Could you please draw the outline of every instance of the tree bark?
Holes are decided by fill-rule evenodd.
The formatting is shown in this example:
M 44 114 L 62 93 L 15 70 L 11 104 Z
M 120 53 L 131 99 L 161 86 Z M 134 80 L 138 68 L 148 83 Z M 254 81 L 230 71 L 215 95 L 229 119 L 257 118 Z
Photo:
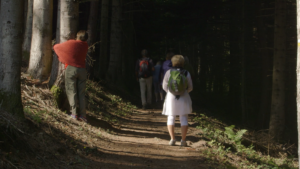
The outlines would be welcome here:
M 99 5 L 99 1 L 92 1 L 90 4 L 90 11 L 88 25 L 88 30 L 89 37 L 88 42 L 89 46 L 93 45 L 97 40 L 97 21 Z M 86 68 L 90 78 L 93 77 L 93 60 L 96 60 L 95 59 L 95 47 L 93 47 L 89 49 L 88 53 L 88 57 L 86 63 Z M 90 60 L 91 58 L 92 60 Z
M 271 107 L 271 112 L 269 128 L 269 133 L 272 138 L 277 139 L 281 139 L 284 131 L 285 119 L 285 84 L 286 58 L 285 60 L 286 54 L 286 36 L 285 32 L 286 8 L 286 0 L 275 0 L 275 17 L 274 40 L 274 47 L 273 70 L 272 96 Z
M 29 62 L 30 53 L 31 43 L 32 31 L 33 13 L 33 0 L 28 0 L 27 6 L 26 23 L 24 35 L 22 47 L 23 52 L 22 53 L 23 61 Z
M 59 62 L 58 58 L 55 52 L 53 52 L 53 56 L 51 72 L 50 76 L 49 85 L 50 89 L 53 86 L 56 80 L 58 75 L 61 74 L 64 68 L 64 66 L 63 64 Z M 60 43 L 60 12 L 61 14 L 60 7 L 60 1 L 62 0 L 58 0 L 57 17 L 56 34 L 55 42 L 56 44 Z
M 261 84 L 261 93 L 259 114 L 258 118 L 259 128 L 266 128 L 269 122 L 268 118 L 270 114 L 270 106 L 271 92 L 269 89 L 271 85 L 270 72 L 272 63 L 271 59 L 271 55 L 267 48 L 268 44 L 267 40 L 268 38 L 267 34 L 268 32 L 267 28 L 264 23 L 266 22 L 266 18 L 261 17 L 259 18 L 258 19 L 258 41 L 259 45 L 262 49 L 259 50 L 261 66 L 261 76 L 260 80 Z M 262 6 L 263 2 L 260 2 L 258 7 L 260 12 L 259 12 L 258 16 L 260 16 L 264 14 L 261 9 L 262 9 L 268 6 Z
M 62 43 L 68 40 L 72 39 L 76 39 L 77 28 L 78 26 L 79 8 L 79 4 L 78 0 L 74 1 L 63 0 L 59 0 L 58 9 L 57 29 L 56 34 L 56 43 Z M 52 68 L 51 73 L 49 84 L 50 88 L 55 84 L 61 84 L 65 81 L 63 77 L 65 69 L 64 68 L 64 64 L 58 61 L 56 54 L 55 53 L 53 60 Z
M 297 60 L 297 66 L 296 70 L 297 76 L 297 109 L 297 116 L 298 134 L 298 157 L 300 154 L 300 0 L 297 0 L 296 5 L 297 3 L 297 35 L 298 43 Z M 298 158 L 298 163 L 300 164 L 300 158 Z M 300 165 L 299 165 L 299 169 L 300 169 Z
M 122 14 L 121 11 L 122 7 L 121 4 L 121 0 L 112 0 L 112 12 L 111 29 L 110 48 L 110 58 L 108 70 L 106 78 L 107 81 L 113 82 L 117 82 L 123 76 L 119 76 L 122 72 L 122 68 L 121 64 L 122 58 L 122 46 L 121 48 L 122 37 L 121 28 L 122 30 L 121 23 L 121 18 Z
M 68 40 L 72 39 L 76 39 L 77 29 L 78 25 L 79 9 L 79 1 L 77 0 L 72 1 L 66 0 L 60 0 L 59 5 L 58 21 L 57 28 L 58 26 L 59 30 L 57 33 L 57 39 L 59 39 L 59 43 L 62 43 Z M 58 107 L 61 108 L 67 108 L 66 103 L 67 105 L 67 101 L 65 91 L 65 83 L 64 74 L 65 70 L 64 68 L 64 64 L 63 64 L 57 60 L 57 62 L 53 63 L 52 68 L 52 73 L 50 78 L 49 85 L 54 96 Z
M 0 104 L 0 108 L 5 110 L 20 117 L 24 117 L 22 104 L 21 99 L 20 77 L 22 53 L 22 35 L 23 21 L 24 1 L 14 0 L 7 1 L 1 1 L 1 10 L 0 8 L 1 16 L 1 21 L 0 44 Z
M 101 18 L 100 37 L 100 50 L 99 63 L 99 67 L 95 72 L 95 76 L 98 78 L 104 79 L 107 71 L 108 60 L 108 56 L 109 38 L 109 0 L 102 0 L 101 13 Z
M 53 0 L 46 0 L 42 1 L 34 1 L 33 8 L 33 16 L 32 37 L 30 55 L 30 60 L 29 65 L 28 72 L 32 77 L 36 79 L 40 79 L 41 81 L 46 80 L 49 76 L 51 71 L 52 59 L 52 26 L 53 12 L 52 14 L 53 8 Z

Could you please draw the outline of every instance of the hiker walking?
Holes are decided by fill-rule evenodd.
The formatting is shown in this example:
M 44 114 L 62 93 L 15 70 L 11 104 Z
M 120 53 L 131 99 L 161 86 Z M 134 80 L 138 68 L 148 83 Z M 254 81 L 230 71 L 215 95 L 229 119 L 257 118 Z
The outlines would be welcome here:
M 140 84 L 141 97 L 143 109 L 145 109 L 151 106 L 152 100 L 152 72 L 154 71 L 153 62 L 148 56 L 148 52 L 145 49 L 141 51 L 142 58 L 138 59 L 136 63 L 136 76 L 137 80 Z M 147 100 L 146 97 L 146 89 L 147 91 Z
M 156 102 L 161 101 L 163 101 L 163 92 L 161 86 L 161 76 L 160 78 L 161 72 L 161 63 L 159 60 L 154 67 L 153 78 L 153 83 L 155 94 Z
M 164 79 L 164 77 L 167 71 L 171 68 L 172 68 L 172 64 L 171 59 L 174 55 L 174 53 L 170 52 L 168 54 L 167 52 L 166 59 L 163 63 L 161 69 L 161 79 Z
M 188 114 L 192 113 L 192 102 L 188 92 L 192 92 L 193 86 L 191 76 L 189 72 L 183 69 L 184 65 L 184 57 L 181 55 L 176 55 L 172 57 L 172 63 L 173 67 L 167 71 L 163 80 L 163 88 L 167 93 L 163 108 L 162 114 L 168 116 L 167 125 L 168 129 L 171 139 L 168 145 L 174 146 L 176 142 L 174 131 L 175 121 L 176 116 L 179 116 L 181 125 L 181 135 L 182 137 L 181 142 L 181 146 L 187 146 L 186 140 L 186 136 L 188 128 Z
M 69 40 L 65 42 L 60 44 L 56 44 L 53 48 L 58 57 L 59 61 L 65 64 L 65 84 L 66 92 L 70 106 L 71 112 L 71 116 L 73 119 L 77 119 L 84 122 L 87 122 L 86 117 L 85 93 L 87 74 L 85 61 L 88 50 L 88 43 L 87 45 L 88 33 L 84 30 L 80 30 L 77 34 L 76 40 Z M 76 114 L 79 113 L 79 117 L 78 114 Z

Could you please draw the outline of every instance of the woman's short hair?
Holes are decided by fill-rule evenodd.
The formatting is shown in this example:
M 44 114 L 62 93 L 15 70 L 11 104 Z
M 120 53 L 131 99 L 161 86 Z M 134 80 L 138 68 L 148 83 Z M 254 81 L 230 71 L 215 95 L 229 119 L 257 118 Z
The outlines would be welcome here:
M 184 57 L 181 55 L 174 55 L 171 60 L 173 68 L 174 67 L 184 67 Z
M 174 56 L 174 53 L 172 52 L 168 52 L 166 56 L 166 59 L 169 60 Z
M 88 35 L 87 31 L 84 30 L 80 30 L 77 34 L 76 40 L 77 38 L 77 40 L 86 41 L 88 40 Z

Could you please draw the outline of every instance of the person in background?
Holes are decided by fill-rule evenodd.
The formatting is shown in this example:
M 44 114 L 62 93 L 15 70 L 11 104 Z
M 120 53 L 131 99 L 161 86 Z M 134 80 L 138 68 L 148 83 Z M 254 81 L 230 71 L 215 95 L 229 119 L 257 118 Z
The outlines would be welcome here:
M 172 52 L 168 52 L 170 53 L 167 53 L 166 57 L 166 61 L 163 62 L 161 69 L 161 79 L 164 79 L 164 76 L 167 71 L 171 68 L 172 68 L 172 64 L 171 59 L 174 55 L 174 53 Z
M 56 44 L 53 48 L 58 57 L 59 61 L 65 64 L 65 84 L 66 92 L 70 106 L 71 112 L 71 117 L 84 122 L 87 123 L 86 115 L 85 94 L 87 74 L 85 67 L 86 66 L 85 61 L 88 50 L 88 45 L 87 41 L 88 37 L 88 33 L 84 30 L 80 30 L 77 34 L 76 40 L 72 39 L 60 44 Z M 79 112 L 79 117 L 77 113 L 77 112 Z
M 163 92 L 161 86 L 161 77 L 160 79 L 161 73 L 161 63 L 159 60 L 154 67 L 153 78 L 153 82 L 155 93 L 156 102 L 161 101 L 163 101 Z
M 151 60 L 148 56 L 148 53 L 146 49 L 143 49 L 141 53 L 142 56 L 143 57 L 137 60 L 135 69 L 136 73 L 136 78 L 137 80 L 140 84 L 141 97 L 143 109 L 145 110 L 147 108 L 151 106 L 152 102 L 152 75 L 154 70 L 153 63 L 152 58 Z M 146 89 L 147 91 L 147 100 L 146 97 Z
M 193 86 L 191 76 L 189 72 L 183 69 L 184 65 L 184 59 L 182 55 L 176 55 L 172 57 L 172 63 L 173 67 L 172 69 L 167 71 L 164 77 L 163 82 L 163 88 L 167 93 L 164 104 L 162 114 L 168 116 L 167 125 L 168 130 L 171 138 L 169 145 L 174 146 L 176 142 L 174 130 L 175 126 L 175 120 L 176 116 L 179 116 L 181 125 L 181 135 L 182 137 L 181 142 L 181 146 L 187 146 L 186 140 L 186 136 L 188 128 L 188 114 L 192 114 L 192 102 L 189 93 L 193 90 Z M 169 85 L 169 80 L 171 76 L 171 71 L 174 69 L 178 69 L 185 72 L 185 76 L 187 80 L 187 87 L 188 88 L 184 89 L 183 94 L 178 97 L 170 92 Z

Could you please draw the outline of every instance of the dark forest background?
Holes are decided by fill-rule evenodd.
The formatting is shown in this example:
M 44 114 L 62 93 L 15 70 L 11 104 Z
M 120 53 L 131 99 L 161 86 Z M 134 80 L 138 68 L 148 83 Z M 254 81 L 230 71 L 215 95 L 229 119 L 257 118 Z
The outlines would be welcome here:
M 116 84 L 134 95 L 139 95 L 139 87 L 135 79 L 134 69 L 135 61 L 139 58 L 141 49 L 148 49 L 150 57 L 157 61 L 164 61 L 167 52 L 171 50 L 176 53 L 187 56 L 194 71 L 193 75 L 194 91 L 191 93 L 194 105 L 207 108 L 216 116 L 221 117 L 232 123 L 258 130 L 273 130 L 275 139 L 296 141 L 297 137 L 296 108 L 296 56 L 297 49 L 296 14 L 296 0 L 290 0 L 194 0 L 123 0 L 116 4 L 111 1 L 104 0 L 100 1 L 80 1 L 79 12 L 79 29 L 88 29 L 91 25 L 96 27 L 96 31 L 92 34 L 93 40 L 89 42 L 91 47 L 95 42 L 94 49 L 88 53 L 94 59 L 93 67 L 89 67 L 90 79 L 107 81 L 109 83 Z M 55 37 L 57 0 L 54 1 L 53 37 Z M 96 12 L 91 9 L 97 5 Z M 94 18 L 93 22 L 89 22 L 90 17 Z

